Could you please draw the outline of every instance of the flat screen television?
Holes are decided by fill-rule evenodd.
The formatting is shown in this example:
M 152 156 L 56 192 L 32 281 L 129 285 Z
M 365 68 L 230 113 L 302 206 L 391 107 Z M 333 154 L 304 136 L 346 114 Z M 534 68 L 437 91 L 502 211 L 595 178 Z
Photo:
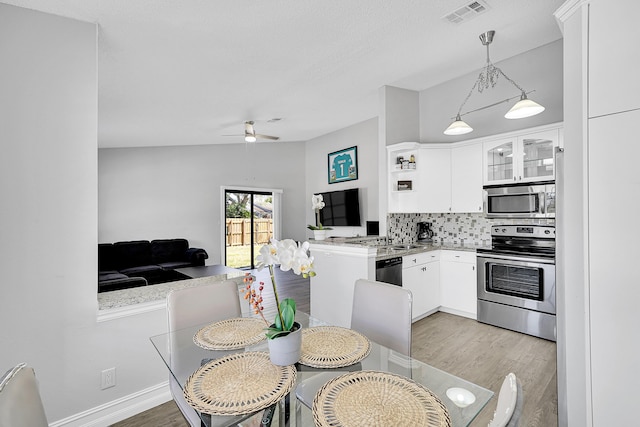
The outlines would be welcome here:
M 345 190 L 321 193 L 325 204 L 324 208 L 320 210 L 320 221 L 323 226 L 361 226 L 359 200 L 359 188 Z

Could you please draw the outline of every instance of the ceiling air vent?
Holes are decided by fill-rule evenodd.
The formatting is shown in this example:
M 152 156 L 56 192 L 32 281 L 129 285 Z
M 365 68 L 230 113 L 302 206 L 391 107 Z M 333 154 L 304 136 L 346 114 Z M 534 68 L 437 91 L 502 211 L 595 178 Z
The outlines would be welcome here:
M 475 0 L 445 15 L 442 19 L 455 24 L 459 24 L 467 21 L 474 18 L 490 9 L 487 3 L 481 0 Z

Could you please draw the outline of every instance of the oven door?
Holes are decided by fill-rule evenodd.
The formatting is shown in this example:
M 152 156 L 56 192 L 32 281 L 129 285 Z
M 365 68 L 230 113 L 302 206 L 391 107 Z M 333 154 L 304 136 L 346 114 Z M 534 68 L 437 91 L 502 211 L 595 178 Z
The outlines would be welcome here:
M 482 253 L 477 256 L 478 292 L 478 299 L 537 311 L 550 314 L 556 314 L 556 293 L 555 264 L 553 259 L 549 259 L 523 256 L 517 256 L 489 253 Z

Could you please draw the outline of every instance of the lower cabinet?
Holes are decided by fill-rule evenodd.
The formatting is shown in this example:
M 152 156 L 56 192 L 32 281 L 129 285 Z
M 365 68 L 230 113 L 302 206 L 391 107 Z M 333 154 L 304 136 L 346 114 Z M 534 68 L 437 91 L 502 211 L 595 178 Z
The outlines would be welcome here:
M 428 252 L 403 256 L 403 286 L 412 292 L 413 298 L 412 316 L 414 321 L 433 313 L 440 307 L 440 251 L 432 251 Z
M 468 251 L 437 250 L 403 256 L 402 282 L 404 287 L 412 292 L 413 298 L 412 316 L 414 322 L 439 310 L 473 319 L 477 319 L 477 290 L 476 253 Z
M 473 252 L 443 250 L 440 256 L 440 310 L 454 314 L 476 319 L 477 317 L 477 285 L 476 254 Z

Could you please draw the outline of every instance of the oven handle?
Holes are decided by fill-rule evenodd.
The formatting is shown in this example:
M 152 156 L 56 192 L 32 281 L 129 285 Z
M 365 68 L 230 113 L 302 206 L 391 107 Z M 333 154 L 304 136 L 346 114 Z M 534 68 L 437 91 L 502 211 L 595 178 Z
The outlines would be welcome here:
M 482 258 L 513 261 L 533 263 L 539 263 L 555 265 L 555 259 L 549 259 L 533 257 L 523 257 L 510 255 L 486 253 L 482 253 L 477 255 L 478 261 Z

